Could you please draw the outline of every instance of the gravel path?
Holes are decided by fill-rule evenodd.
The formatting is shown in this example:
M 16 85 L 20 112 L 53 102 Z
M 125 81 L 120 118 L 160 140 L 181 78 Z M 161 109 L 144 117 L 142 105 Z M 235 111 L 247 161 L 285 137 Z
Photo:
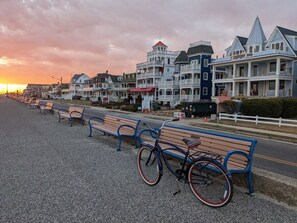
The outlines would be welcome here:
M 237 190 L 231 203 L 225 207 L 218 209 L 212 209 L 200 203 L 193 195 L 187 185 L 182 186 L 182 192 L 176 196 L 172 196 L 177 187 L 174 178 L 166 173 L 158 185 L 151 187 L 144 184 L 138 175 L 136 164 L 136 150 L 130 144 L 125 144 L 121 152 L 116 151 L 118 140 L 112 137 L 102 136 L 95 132 L 94 137 L 88 138 L 88 129 L 76 123 L 71 128 L 65 119 L 59 124 L 56 116 L 40 114 L 38 110 L 29 109 L 24 104 L 0 97 L 0 217 L 0 222 L 125 222 L 294 222 L 297 218 L 297 211 L 268 200 L 258 195 L 251 197 Z

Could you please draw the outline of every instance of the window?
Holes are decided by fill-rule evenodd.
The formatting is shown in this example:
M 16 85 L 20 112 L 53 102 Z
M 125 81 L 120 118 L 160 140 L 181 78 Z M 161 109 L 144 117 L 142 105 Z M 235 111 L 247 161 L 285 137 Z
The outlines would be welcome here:
M 271 62 L 270 65 L 270 72 L 276 72 L 276 62 Z
M 208 67 L 208 59 L 204 59 L 204 65 L 202 66 L 207 67 Z
M 269 90 L 275 90 L 275 81 L 269 81 Z
M 207 87 L 203 87 L 203 95 L 207 95 L 208 93 L 208 88 Z
M 259 52 L 259 45 L 258 45 L 256 46 L 255 47 L 254 52 Z
M 284 43 L 282 41 L 280 44 L 280 50 L 282 50 L 283 52 L 284 48 Z
M 272 44 L 272 50 L 275 49 L 275 44 Z
M 283 71 L 283 73 L 286 69 L 286 63 L 284 62 L 282 63 L 281 63 L 280 67 L 280 71 Z
M 249 52 L 252 53 L 253 51 L 253 47 L 251 45 L 249 48 Z
M 258 71 L 257 73 L 258 67 L 259 66 L 255 65 L 253 67 L 252 76 L 257 76 L 258 74 L 257 75 Z
M 280 46 L 279 42 L 278 44 L 277 42 L 275 46 L 276 50 L 279 50 Z
M 280 80 L 279 86 L 279 90 L 284 90 L 285 88 L 285 81 L 284 80 Z
M 207 81 L 208 79 L 208 74 L 209 73 L 205 72 L 203 74 L 203 80 Z

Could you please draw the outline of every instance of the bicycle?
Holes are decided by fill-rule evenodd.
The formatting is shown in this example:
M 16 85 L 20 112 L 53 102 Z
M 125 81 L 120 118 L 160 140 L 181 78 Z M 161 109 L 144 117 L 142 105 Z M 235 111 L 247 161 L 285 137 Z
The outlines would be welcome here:
M 193 148 L 197 148 L 201 144 L 201 140 L 192 140 L 184 138 L 183 141 L 186 146 L 186 150 L 184 150 L 180 147 L 174 144 L 159 139 L 162 129 L 167 122 L 176 121 L 180 119 L 173 119 L 162 122 L 163 123 L 159 129 L 152 129 L 148 124 L 144 123 L 144 125 L 149 129 L 142 130 L 139 135 L 139 138 L 146 130 L 155 140 L 154 145 L 150 144 L 142 144 L 138 152 L 137 158 L 137 162 L 139 173 L 143 181 L 150 186 L 153 186 L 159 183 L 163 174 L 163 166 L 162 159 L 167 168 L 177 179 L 180 182 L 188 183 L 193 194 L 203 203 L 211 207 L 221 207 L 227 204 L 231 201 L 233 194 L 233 184 L 231 175 L 219 161 L 222 157 L 219 155 L 201 151 L 195 152 L 191 154 L 190 153 Z M 183 154 L 184 158 L 180 164 L 180 169 L 173 168 L 173 164 L 170 164 L 167 157 L 169 153 L 167 151 L 174 151 Z M 181 191 L 179 190 L 172 195 L 178 194 Z M 163 149 L 160 144 L 164 147 L 165 144 L 167 149 Z

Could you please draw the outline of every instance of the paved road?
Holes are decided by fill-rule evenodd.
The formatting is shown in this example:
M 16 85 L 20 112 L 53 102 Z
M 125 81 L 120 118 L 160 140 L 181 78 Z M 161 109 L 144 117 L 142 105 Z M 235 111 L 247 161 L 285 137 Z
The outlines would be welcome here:
M 240 191 L 236 191 L 232 203 L 220 209 L 212 209 L 200 203 L 192 194 L 187 186 L 182 187 L 182 193 L 176 196 L 171 195 L 176 189 L 176 183 L 173 177 L 165 174 L 158 186 L 150 187 L 142 182 L 137 172 L 136 161 L 136 150 L 126 144 L 121 152 L 116 151 L 117 140 L 111 137 L 95 135 L 91 138 L 87 137 L 88 131 L 86 127 L 76 124 L 71 128 L 65 120 L 58 124 L 56 116 L 40 114 L 37 110 L 32 110 L 15 101 L 0 98 L 0 215 L 0 222 L 120 222 L 294 222 L 297 218 L 297 211 L 267 200 L 256 194 L 253 198 Z
M 285 142 L 262 138 L 255 135 L 253 136 L 247 136 L 258 140 L 258 142 L 255 149 L 255 153 L 253 161 L 253 167 L 269 171 L 291 177 L 297 179 L 297 145 L 292 143 Z M 85 112 L 85 120 L 95 115 L 102 117 L 109 111 L 97 109 L 87 108 Z M 157 120 L 147 119 L 140 118 L 148 123 L 153 127 L 160 127 L 161 121 Z M 68 108 L 69 105 L 56 103 L 56 108 Z M 134 113 L 131 117 L 135 117 Z M 239 134 L 242 136 L 243 132 Z M 225 131 L 220 133 L 226 133 Z M 220 132 L 219 130 L 215 132 Z

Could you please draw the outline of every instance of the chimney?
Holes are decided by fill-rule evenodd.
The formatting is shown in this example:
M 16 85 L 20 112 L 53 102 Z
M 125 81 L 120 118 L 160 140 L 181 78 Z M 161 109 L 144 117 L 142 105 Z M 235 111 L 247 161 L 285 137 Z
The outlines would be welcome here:
M 106 70 L 106 74 L 108 74 L 108 70 Z

